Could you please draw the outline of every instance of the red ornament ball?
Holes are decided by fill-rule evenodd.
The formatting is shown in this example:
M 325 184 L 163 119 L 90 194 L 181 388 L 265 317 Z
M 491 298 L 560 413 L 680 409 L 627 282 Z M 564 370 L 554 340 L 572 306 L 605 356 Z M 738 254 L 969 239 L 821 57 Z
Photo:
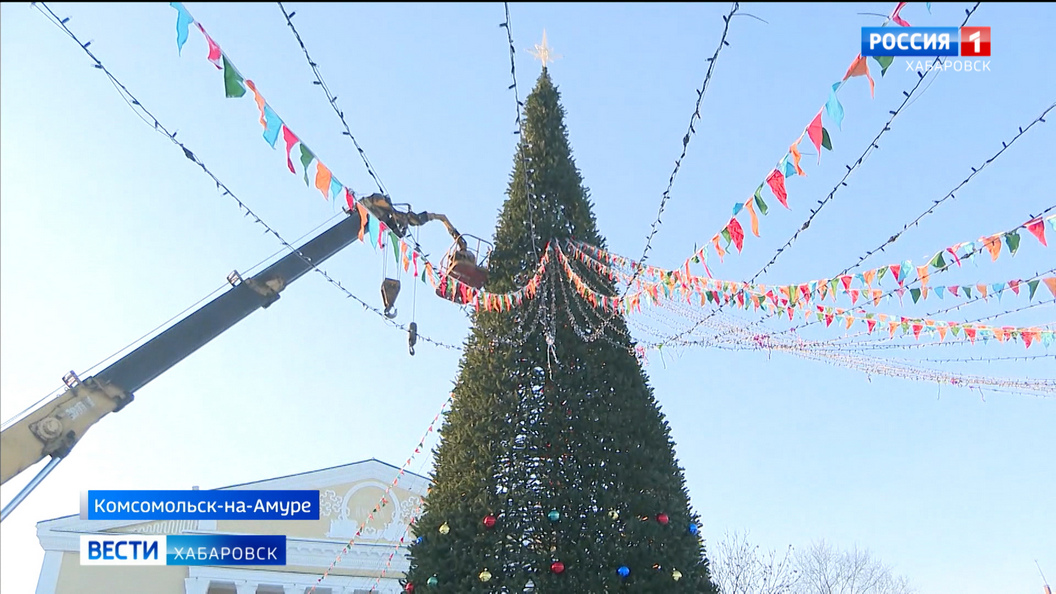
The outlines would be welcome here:
M 556 574 L 562 573 L 566 569 L 563 563 L 559 561 L 556 561 L 551 564 L 551 571 Z
M 661 513 L 657 515 L 657 521 L 662 525 L 667 525 L 669 521 L 669 517 L 666 513 Z
M 483 518 L 483 523 L 485 527 L 490 529 L 494 527 L 496 523 L 496 518 L 492 515 L 488 515 Z
M 414 592 L 414 584 L 410 582 L 408 582 L 404 587 L 404 591 L 410 593 Z

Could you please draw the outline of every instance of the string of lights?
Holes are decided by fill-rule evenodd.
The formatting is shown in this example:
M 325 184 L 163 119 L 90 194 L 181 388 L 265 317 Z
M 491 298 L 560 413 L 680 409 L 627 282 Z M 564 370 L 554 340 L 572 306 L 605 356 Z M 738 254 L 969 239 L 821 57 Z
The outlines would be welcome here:
M 1030 219 L 1012 229 L 1006 231 L 999 235 L 1008 235 L 1013 234 L 1024 228 L 1028 225 L 1052 211 L 1056 209 L 1056 204 L 1045 209 L 1038 216 L 1031 215 Z M 880 295 L 878 298 L 883 299 L 899 291 L 908 289 L 913 285 L 920 281 L 920 278 L 908 281 L 909 286 L 901 285 L 896 289 L 892 289 Z M 960 256 L 960 260 L 967 260 L 981 252 L 983 248 L 974 245 L 971 250 Z M 932 270 L 928 274 L 937 274 L 948 270 L 957 260 L 945 263 L 940 267 Z M 764 322 L 776 315 L 776 311 L 771 313 L 758 320 L 752 324 L 753 327 Z M 785 332 L 794 332 L 803 327 L 815 323 L 809 322 L 796 326 L 784 331 Z
M 682 140 L 682 150 L 680 155 L 676 160 L 666 188 L 662 195 L 655 220 L 651 223 L 650 228 L 643 251 L 631 280 L 628 284 L 628 290 L 640 273 L 643 266 L 648 257 L 652 241 L 658 231 L 662 215 L 669 200 L 674 181 L 681 167 L 682 160 L 686 156 L 690 140 L 696 132 L 695 123 L 700 117 L 700 106 L 712 78 L 716 61 L 723 47 L 730 46 L 727 38 L 732 17 L 739 8 L 739 2 L 734 2 L 729 14 L 723 15 L 724 27 L 718 46 L 712 56 L 706 60 L 709 65 L 701 89 L 697 91 L 697 98 L 694 111 L 691 116 L 688 129 Z M 606 326 L 616 317 L 615 312 L 609 319 Z M 626 291 L 620 298 L 626 297 Z
M 809 325 L 816 323 L 816 320 L 809 320 L 780 333 L 784 333 L 795 332 Z M 931 270 L 928 274 L 939 274 L 949 269 L 955 263 L 951 261 L 938 268 Z M 967 259 L 982 251 L 983 247 L 976 246 L 971 250 L 961 259 Z M 908 286 L 903 286 L 896 289 L 892 289 L 884 293 L 883 297 L 889 296 L 900 290 L 911 288 Z M 1013 233 L 1025 227 L 1028 223 L 1023 223 L 1018 226 L 1004 233 Z M 1056 209 L 1056 205 L 1049 207 L 1038 216 L 1043 216 L 1049 212 Z M 913 285 L 921 281 L 919 278 L 907 281 L 906 285 Z M 1032 217 L 1032 220 L 1038 217 Z
M 357 526 L 355 534 L 351 537 L 326 570 L 317 578 L 316 582 L 309 590 L 309 594 L 313 594 L 326 578 L 341 561 L 343 555 L 353 547 L 367 525 L 382 508 L 386 506 L 392 489 L 406 473 L 406 469 L 410 466 L 415 457 L 424 450 L 424 443 L 429 434 L 434 432 L 435 426 L 447 408 L 453 401 L 453 393 L 445 399 L 437 413 L 426 429 L 413 452 L 401 466 L 393 482 L 386 487 L 381 497 L 362 525 Z
M 520 136 L 522 142 L 527 143 L 527 139 L 522 133 L 524 129 L 522 118 L 522 111 L 524 105 L 519 98 L 516 73 L 515 58 L 516 52 L 512 35 L 510 14 L 508 2 L 504 2 L 505 21 L 498 26 L 506 29 L 509 47 L 512 83 L 509 88 L 513 90 L 516 104 L 516 124 L 517 128 L 514 134 Z M 526 209 L 528 216 L 529 229 L 534 258 L 539 259 L 533 213 L 536 203 L 532 199 L 529 167 L 528 166 L 526 150 L 522 151 L 518 150 L 524 172 Z
M 885 348 L 899 348 L 903 349 L 918 348 L 951 344 L 964 344 L 957 341 L 933 343 L 927 343 L 919 342 L 907 343 L 891 344 L 904 338 L 908 340 L 908 336 L 883 337 L 866 340 L 859 340 L 853 343 L 845 342 L 869 333 L 861 332 L 842 337 L 839 342 L 832 343 L 836 346 L 844 346 L 853 344 L 856 348 L 873 350 Z M 1033 303 L 1022 307 L 965 321 L 964 323 L 968 324 L 991 320 L 1010 315 L 1029 309 L 1044 306 L 1051 306 L 1056 304 L 1056 300 L 1047 300 Z M 920 334 L 925 338 L 934 338 L 938 332 L 933 329 L 927 329 Z M 929 319 L 936 314 L 926 314 Z
M 1037 124 L 1045 122 L 1044 117 L 1056 107 L 1056 102 L 1049 106 L 1036 118 L 1025 127 L 1019 127 L 1018 133 L 1008 142 L 1002 141 L 1002 148 L 981 164 L 978 168 L 972 167 L 972 173 L 966 177 L 944 196 L 940 199 L 935 201 L 923 212 L 911 221 L 903 225 L 902 229 L 895 233 L 877 247 L 868 251 L 859 258 L 857 262 L 841 271 L 837 277 L 857 268 L 867 259 L 876 253 L 883 251 L 885 247 L 895 242 L 909 229 L 918 225 L 921 220 L 932 213 L 943 203 L 949 199 L 955 198 L 955 193 L 971 181 L 975 176 L 992 163 L 1028 131 Z
M 921 359 L 921 361 L 932 362 L 950 363 L 957 362 L 982 362 L 991 363 L 997 361 L 1024 361 L 1031 360 L 1052 359 L 1056 360 L 1056 354 L 1050 354 L 1048 355 L 1012 356 L 1006 357 L 976 357 L 954 358 L 929 358 Z
M 889 360 L 856 352 L 849 352 L 854 345 L 848 345 L 842 348 L 831 348 L 831 341 L 814 341 L 788 336 L 784 337 L 767 334 L 754 334 L 747 329 L 745 324 L 721 324 L 715 321 L 710 324 L 719 328 L 729 337 L 723 342 L 703 340 L 694 342 L 711 342 L 710 346 L 726 350 L 762 350 L 783 352 L 840 366 L 858 370 L 869 375 L 880 375 L 974 388 L 985 389 L 996 387 L 1008 388 L 1018 393 L 1047 394 L 1056 390 L 1056 384 L 1047 380 L 1021 380 L 970 375 L 943 371 L 930 370 L 910 361 Z M 645 308 L 645 312 L 667 309 L 675 310 L 693 308 L 692 304 L 683 304 L 680 300 L 672 299 L 662 302 L 662 308 Z M 671 319 L 659 320 L 665 324 L 671 324 Z M 559 259 L 565 260 L 564 254 L 559 254 Z M 648 332 L 651 328 L 647 326 L 643 328 Z M 657 351 L 663 347 L 657 344 Z M 584 262 L 589 268 L 591 263 Z
M 343 135 L 347 137 L 352 141 L 364 164 L 368 173 L 374 180 L 379 190 L 383 194 L 388 195 L 384 185 L 372 166 L 365 152 L 353 135 L 344 117 L 344 112 L 337 106 L 337 96 L 333 95 L 324 80 L 316 62 L 311 57 L 302 39 L 293 22 L 295 11 L 287 13 L 282 2 L 278 2 L 279 7 L 283 14 L 285 19 L 315 76 L 313 83 L 321 88 L 325 94 L 329 103 L 340 120 L 344 128 Z
M 68 18 L 60 18 L 44 2 L 33 4 L 47 18 L 66 33 L 89 57 L 94 62 L 93 67 L 102 71 L 119 91 L 122 97 L 137 114 L 142 119 L 183 151 L 184 156 L 200 168 L 215 184 L 218 191 L 234 200 L 242 212 L 256 223 L 264 228 L 266 233 L 272 235 L 290 252 L 295 254 L 313 270 L 346 295 L 396 328 L 406 331 L 406 326 L 386 317 L 383 312 L 356 296 L 314 263 L 288 241 L 276 230 L 264 221 L 241 199 L 227 186 L 181 141 L 176 138 L 176 133 L 168 130 L 87 47 L 92 42 L 84 43 L 67 27 Z M 419 339 L 443 348 L 456 350 L 457 347 L 419 334 Z
M 784 251 L 792 245 L 802 232 L 807 229 L 824 206 L 832 200 L 839 189 L 847 186 L 846 181 L 855 170 L 859 168 L 873 151 L 879 149 L 878 142 L 883 135 L 891 129 L 891 124 L 907 105 L 913 95 L 920 87 L 928 75 L 918 71 L 918 80 L 910 91 L 903 91 L 904 98 L 899 107 L 890 112 L 891 116 L 880 131 L 865 150 L 852 165 L 845 165 L 847 170 L 842 178 L 824 199 L 818 202 L 818 206 L 810 211 L 810 215 L 804 223 L 789 239 L 783 246 L 778 248 L 771 260 L 758 271 L 748 282 L 752 282 L 767 271 L 777 260 Z M 928 73 L 936 77 L 939 70 L 938 66 L 944 63 L 944 58 L 940 56 L 935 59 Z M 966 9 L 966 16 L 961 26 L 965 26 L 980 3 L 977 2 L 971 9 Z

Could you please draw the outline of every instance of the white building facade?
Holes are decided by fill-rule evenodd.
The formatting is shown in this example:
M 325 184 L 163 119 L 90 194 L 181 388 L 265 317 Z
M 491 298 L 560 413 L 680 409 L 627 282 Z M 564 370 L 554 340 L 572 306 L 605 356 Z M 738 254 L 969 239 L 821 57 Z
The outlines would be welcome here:
M 422 501 L 428 489 L 428 479 L 374 459 L 331 468 L 223 488 L 259 490 L 320 490 L 320 520 L 282 521 L 214 520 L 177 520 L 149 522 L 83 520 L 74 515 L 38 522 L 37 534 L 45 555 L 36 594 L 139 594 L 145 592 L 161 594 L 305 594 L 315 588 L 315 594 L 395 594 L 403 591 L 399 582 L 409 567 L 406 547 L 414 538 L 411 520 L 421 514 Z M 81 566 L 79 551 L 81 534 L 241 534 L 286 535 L 286 566 Z M 353 546 L 341 554 L 351 540 Z

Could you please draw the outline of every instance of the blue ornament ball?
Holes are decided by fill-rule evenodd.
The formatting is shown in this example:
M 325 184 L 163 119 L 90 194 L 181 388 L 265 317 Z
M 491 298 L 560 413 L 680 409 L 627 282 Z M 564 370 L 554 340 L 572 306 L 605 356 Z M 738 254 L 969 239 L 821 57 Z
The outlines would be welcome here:
M 553 510 L 548 513 L 548 519 L 555 522 L 559 520 L 560 518 L 560 514 L 557 510 Z
M 625 578 L 629 575 L 630 571 L 629 567 L 624 566 L 620 566 L 617 571 L 621 578 Z
M 699 531 L 699 526 L 695 523 L 690 523 L 689 528 L 690 535 L 691 534 L 696 535 Z

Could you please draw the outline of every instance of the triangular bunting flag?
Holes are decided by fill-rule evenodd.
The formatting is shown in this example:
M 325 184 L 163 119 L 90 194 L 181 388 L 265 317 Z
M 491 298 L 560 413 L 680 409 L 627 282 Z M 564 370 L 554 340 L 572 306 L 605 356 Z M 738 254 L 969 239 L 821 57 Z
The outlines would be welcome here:
M 767 176 L 766 181 L 772 191 L 782 205 L 788 208 L 787 201 L 787 194 L 785 190 L 784 177 L 776 168 Z
M 820 109 L 815 117 L 807 127 L 807 133 L 815 148 L 818 153 L 818 161 L 820 164 L 820 158 L 822 135 L 822 112 Z
M 843 85 L 842 81 L 833 84 L 830 90 L 829 96 L 825 106 L 825 110 L 829 117 L 831 119 L 837 123 L 838 128 L 842 130 L 842 121 L 844 117 L 844 109 L 838 99 L 836 92 L 839 87 Z
M 242 76 L 228 59 L 226 55 L 222 55 L 222 59 L 224 74 L 225 94 L 227 98 L 240 98 L 245 94 L 246 89 L 243 83 L 244 79 Z
M 180 2 L 170 2 L 170 5 L 178 11 L 177 24 L 176 22 L 177 37 L 178 53 L 182 55 L 182 48 L 188 37 L 188 28 L 190 23 L 194 22 L 194 19 Z
M 1043 246 L 1047 246 L 1045 235 L 1043 219 L 1037 218 L 1030 221 L 1024 225 L 1026 229 L 1036 237 Z
M 221 61 L 221 52 L 220 48 L 210 36 L 206 32 L 201 24 L 196 22 L 197 27 L 206 39 L 208 47 L 208 53 L 207 58 L 217 69 L 222 70 L 223 68 Z
M 849 67 L 843 79 L 846 80 L 851 77 L 864 75 L 869 81 L 871 96 L 875 96 L 874 91 L 875 83 L 869 73 L 867 60 L 860 54 L 859 54 Z
M 887 70 L 893 62 L 894 58 L 893 56 L 873 56 L 874 60 L 880 65 L 881 69 L 881 76 L 885 75 Z

